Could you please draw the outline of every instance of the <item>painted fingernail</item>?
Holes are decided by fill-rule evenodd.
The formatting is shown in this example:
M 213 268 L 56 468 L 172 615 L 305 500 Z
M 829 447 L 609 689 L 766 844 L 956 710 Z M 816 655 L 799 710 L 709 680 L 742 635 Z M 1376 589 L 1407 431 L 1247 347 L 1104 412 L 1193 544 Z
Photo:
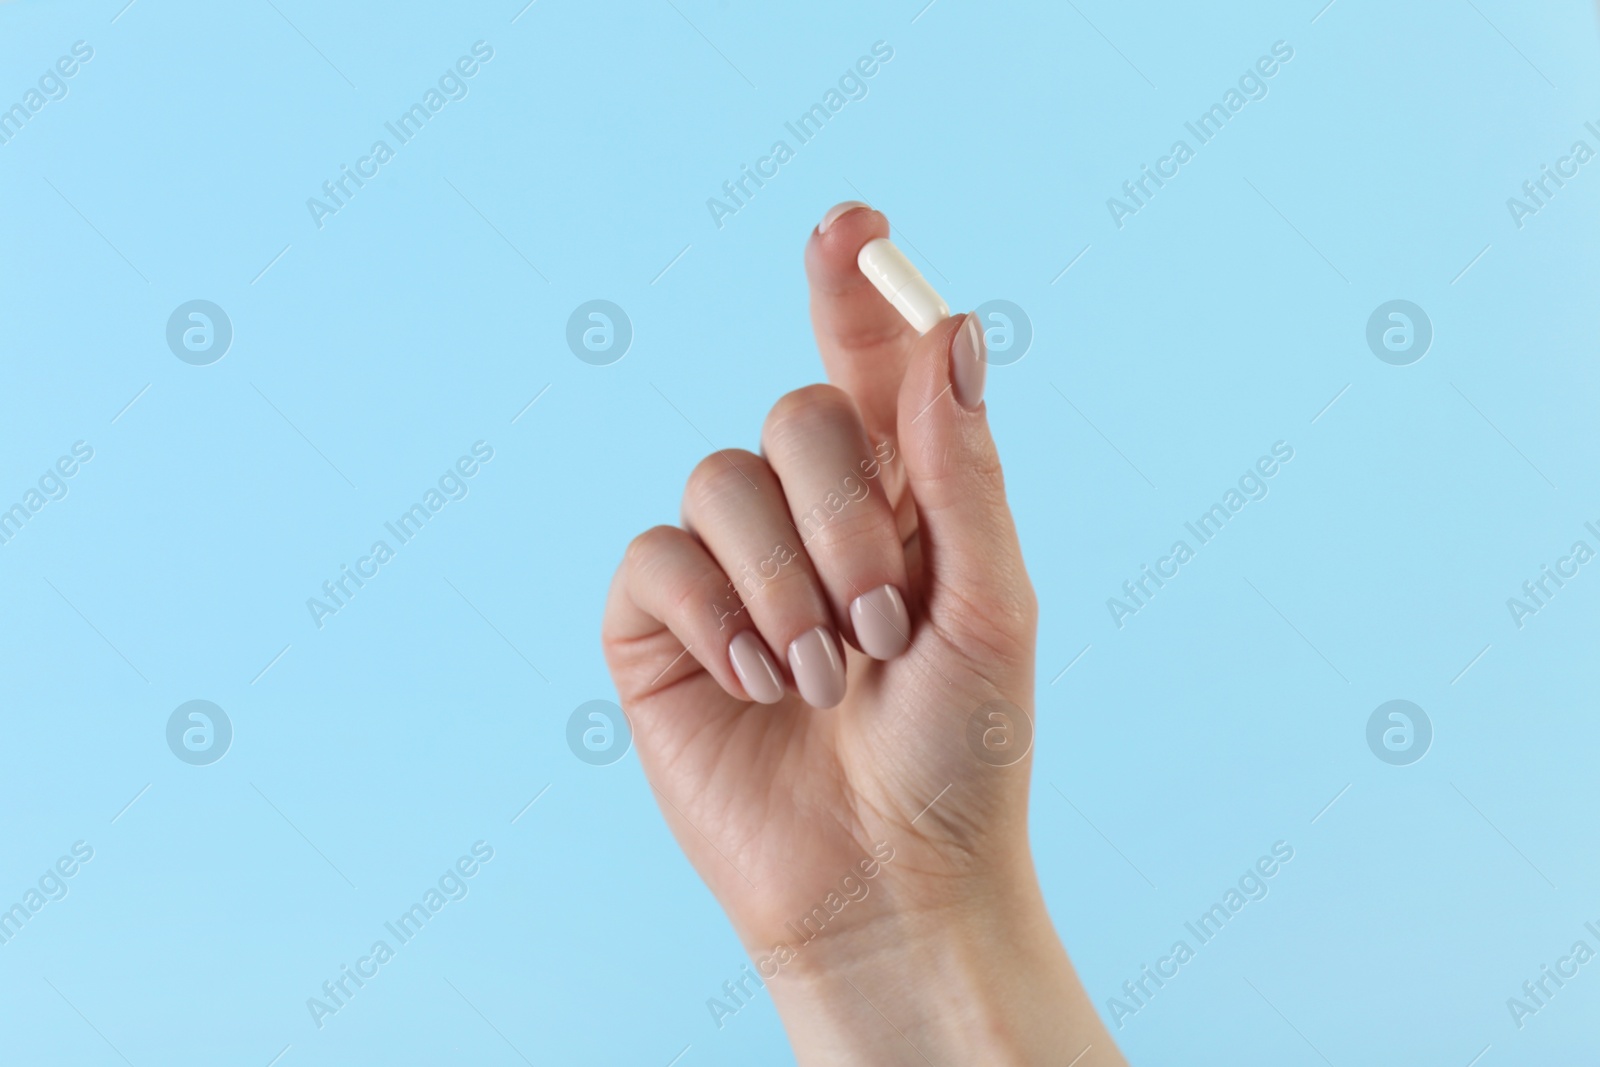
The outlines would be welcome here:
M 729 646 L 729 658 L 732 667 L 746 691 L 753 699 L 762 704 L 775 704 L 783 698 L 783 683 L 776 666 L 759 637 L 751 631 L 744 631 L 735 637 Z
M 834 206 L 824 215 L 817 228 L 818 235 L 825 234 L 831 225 L 840 217 L 848 212 L 856 209 L 870 207 L 866 203 L 859 201 L 845 201 Z
M 973 410 L 982 402 L 986 375 L 985 344 L 977 316 L 969 313 L 955 335 L 951 347 L 950 373 L 953 393 L 957 401 L 964 409 Z
M 857 641 L 864 652 L 877 660 L 890 660 L 908 648 L 910 623 L 908 611 L 900 593 L 895 586 L 886 584 L 856 598 L 850 606 L 850 613 Z
M 789 663 L 800 694 L 807 704 L 817 708 L 829 708 L 838 704 L 844 697 L 846 690 L 844 662 L 833 636 L 824 627 L 818 627 L 803 634 L 792 642 L 788 650 Z

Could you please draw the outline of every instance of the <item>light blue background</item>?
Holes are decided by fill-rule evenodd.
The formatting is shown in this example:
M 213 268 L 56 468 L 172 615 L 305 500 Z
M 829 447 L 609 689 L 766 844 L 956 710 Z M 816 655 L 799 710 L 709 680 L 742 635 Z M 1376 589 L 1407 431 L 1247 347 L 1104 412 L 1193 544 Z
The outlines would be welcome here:
M 355 4 L 21 1 L 0 5 L 0 106 L 8 106 L 79 39 L 95 56 L 0 152 L 0 506 L 10 506 L 78 439 L 96 456 L 0 553 L 4 904 L 81 838 L 96 856 L 0 953 L 0 1057 L 8 1063 L 143 1064 L 562 1063 L 724 1065 L 791 1061 L 766 995 L 718 1029 L 704 1004 L 745 960 L 731 929 L 668 835 L 635 757 L 591 768 L 566 749 L 565 719 L 582 701 L 614 697 L 596 639 L 606 582 L 631 534 L 675 515 L 684 475 L 711 446 L 749 446 L 771 401 L 818 376 L 799 257 L 808 231 L 834 201 L 870 199 L 955 309 L 1002 297 L 1026 308 L 1037 335 L 1026 359 L 991 371 L 987 397 L 1043 613 L 1032 835 L 1049 905 L 1100 1009 L 1278 839 L 1296 858 L 1117 1036 L 1134 1064 L 1557 1064 L 1596 1049 L 1600 962 L 1590 964 L 1519 1032 L 1505 1002 L 1600 920 L 1595 643 L 1600 564 L 1591 564 L 1519 631 L 1504 603 L 1600 520 L 1595 343 L 1597 161 L 1519 230 L 1505 202 L 1600 120 L 1594 6 L 1485 0 L 983 5 L 964 0 L 740 6 L 726 2 Z M 304 1004 L 478 839 L 496 855 L 441 914 L 320 1031 Z M 304 604 L 479 439 L 495 459 L 321 631 Z M 1279 439 L 1295 459 L 1122 630 L 1104 605 Z M 480 39 L 495 58 L 320 231 L 304 204 Z M 1280 39 L 1295 58 L 1120 231 L 1105 204 Z M 895 58 L 720 230 L 705 205 L 880 39 Z M 567 315 L 592 297 L 623 305 L 637 335 L 621 363 L 590 367 L 565 348 Z M 1437 335 L 1421 363 L 1389 367 L 1365 347 L 1367 315 L 1392 297 L 1425 307 Z M 192 768 L 165 747 L 166 717 L 196 697 L 225 707 L 237 734 L 223 761 Z M 226 308 L 236 339 L 213 367 L 182 364 L 163 341 L 168 314 L 196 297 Z M 1420 703 L 1436 733 L 1422 762 L 1389 767 L 1366 748 L 1368 714 L 1394 697 Z

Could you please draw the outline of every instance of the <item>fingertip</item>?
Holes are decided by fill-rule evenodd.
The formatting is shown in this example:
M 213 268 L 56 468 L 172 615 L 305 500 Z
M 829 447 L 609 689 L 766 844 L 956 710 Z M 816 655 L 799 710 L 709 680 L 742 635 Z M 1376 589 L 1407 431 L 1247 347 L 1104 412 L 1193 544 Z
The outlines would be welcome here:
M 858 597 L 850 604 L 849 612 L 857 644 L 866 655 L 881 661 L 893 660 L 909 647 L 911 623 L 910 615 L 903 597 L 899 590 L 892 584 L 886 584 Z
M 801 698 L 813 708 L 824 709 L 836 706 L 843 700 L 847 690 L 845 662 L 835 637 L 826 627 L 818 626 L 800 635 L 790 644 L 787 654 L 792 675 Z
M 958 403 L 968 411 L 976 410 L 982 403 L 986 378 L 986 342 L 977 314 L 969 313 L 964 316 L 961 324 L 951 341 L 949 370 L 953 393 Z
M 846 213 L 860 209 L 871 210 L 870 206 L 862 201 L 851 200 L 838 203 L 828 210 L 824 215 L 816 228 L 817 234 L 826 234 L 832 224 Z
M 917 340 L 902 388 L 901 419 L 912 418 L 918 423 L 926 422 L 931 408 L 949 392 L 960 410 L 972 413 L 981 410 L 987 369 L 986 346 L 980 322 L 974 312 L 951 316 L 939 322 Z
M 749 698 L 759 703 L 768 705 L 780 702 L 784 694 L 784 684 L 775 662 L 759 636 L 751 631 L 744 631 L 735 637 L 729 647 L 730 664 Z
M 846 201 L 831 208 L 813 232 L 806 249 L 805 264 L 813 288 L 832 294 L 842 294 L 868 284 L 856 263 L 862 247 L 875 238 L 889 236 L 890 228 L 886 216 L 867 205 L 857 201 Z

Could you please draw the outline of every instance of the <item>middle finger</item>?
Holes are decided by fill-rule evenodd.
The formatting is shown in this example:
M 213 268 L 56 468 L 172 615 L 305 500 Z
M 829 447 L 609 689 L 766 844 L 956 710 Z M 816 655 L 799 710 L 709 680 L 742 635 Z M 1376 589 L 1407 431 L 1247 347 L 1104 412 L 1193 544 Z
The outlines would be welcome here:
M 683 497 L 683 522 L 705 545 L 735 585 L 768 647 L 785 650 L 791 675 L 802 698 L 813 707 L 826 708 L 838 704 L 845 695 L 845 664 L 828 605 L 815 572 L 794 528 L 779 480 L 765 460 L 744 450 L 725 450 L 703 459 L 691 475 Z

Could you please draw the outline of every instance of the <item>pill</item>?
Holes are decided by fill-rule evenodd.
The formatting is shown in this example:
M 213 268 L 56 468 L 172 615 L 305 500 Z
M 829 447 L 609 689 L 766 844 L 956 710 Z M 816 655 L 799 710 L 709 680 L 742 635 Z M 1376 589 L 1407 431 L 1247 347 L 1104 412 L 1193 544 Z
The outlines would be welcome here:
M 862 272 L 898 312 L 922 335 L 951 314 L 948 305 L 896 246 L 886 238 L 877 238 L 867 243 L 858 254 L 858 265 Z

